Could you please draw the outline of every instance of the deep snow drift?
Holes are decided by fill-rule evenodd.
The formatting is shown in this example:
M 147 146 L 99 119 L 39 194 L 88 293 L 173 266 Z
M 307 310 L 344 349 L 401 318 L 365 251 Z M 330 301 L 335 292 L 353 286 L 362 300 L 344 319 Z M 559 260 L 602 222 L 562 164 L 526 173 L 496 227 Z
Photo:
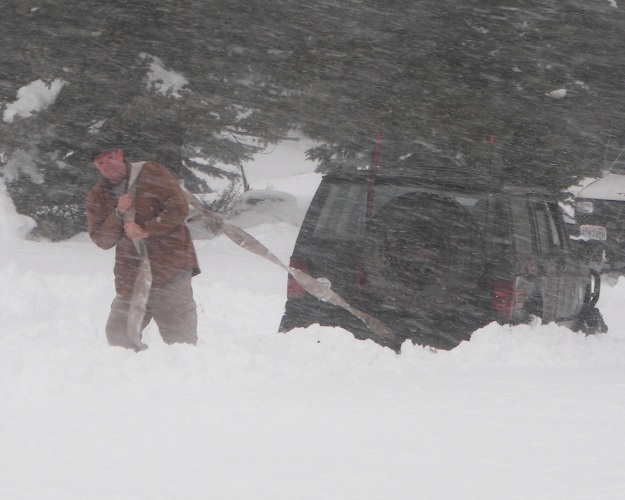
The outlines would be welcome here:
M 472 341 L 445 353 L 406 344 L 400 356 L 371 342 L 356 341 L 344 330 L 314 326 L 284 334 L 276 333 L 285 300 L 286 272 L 222 237 L 195 241 L 203 271 L 193 282 L 199 311 L 199 346 L 165 346 L 152 324 L 145 333 L 149 350 L 138 354 L 107 346 L 103 330 L 113 293 L 112 273 L 113 253 L 97 249 L 84 234 L 64 244 L 25 241 L 28 220 L 17 216 L 4 190 L 0 192 L 0 499 L 416 499 L 620 499 L 625 491 L 625 382 L 625 279 L 608 278 L 599 305 L 610 328 L 609 334 L 587 337 L 555 325 L 508 326 L 490 325 L 475 333 Z M 303 158 L 304 143 L 288 142 L 246 167 L 252 188 L 289 192 L 284 203 L 262 202 L 230 221 L 246 230 L 288 262 L 302 216 L 320 178 Z

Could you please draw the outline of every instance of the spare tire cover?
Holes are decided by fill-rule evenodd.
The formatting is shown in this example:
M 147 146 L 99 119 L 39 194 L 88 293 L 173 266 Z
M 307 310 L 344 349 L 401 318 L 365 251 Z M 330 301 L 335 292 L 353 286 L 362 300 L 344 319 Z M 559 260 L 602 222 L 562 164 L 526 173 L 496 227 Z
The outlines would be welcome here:
M 419 315 L 435 315 L 458 307 L 461 302 L 470 300 L 476 289 L 483 267 L 482 238 L 479 226 L 468 210 L 451 197 L 432 193 L 411 193 L 398 197 L 385 206 L 368 222 L 363 261 L 366 279 L 365 284 L 366 294 L 385 309 L 392 309 Z

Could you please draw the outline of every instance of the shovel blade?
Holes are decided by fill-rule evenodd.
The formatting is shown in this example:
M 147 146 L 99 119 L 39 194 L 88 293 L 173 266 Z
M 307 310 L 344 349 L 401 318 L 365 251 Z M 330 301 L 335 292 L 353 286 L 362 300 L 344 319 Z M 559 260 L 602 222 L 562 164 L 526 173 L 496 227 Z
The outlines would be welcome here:
M 152 282 L 152 275 L 149 260 L 146 253 L 142 258 L 138 271 L 134 286 L 129 308 L 127 322 L 127 334 L 134 344 L 139 348 L 141 347 L 141 337 L 148 299 Z

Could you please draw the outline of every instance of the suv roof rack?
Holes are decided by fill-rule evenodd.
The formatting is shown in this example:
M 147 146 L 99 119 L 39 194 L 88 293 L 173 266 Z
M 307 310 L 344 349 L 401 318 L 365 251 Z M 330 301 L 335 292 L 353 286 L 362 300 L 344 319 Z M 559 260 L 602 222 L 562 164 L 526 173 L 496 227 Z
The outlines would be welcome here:
M 414 182 L 429 186 L 454 187 L 481 189 L 497 189 L 501 187 L 500 183 L 483 172 L 471 167 L 452 165 L 447 166 L 439 165 L 430 165 L 409 166 L 399 163 L 394 165 L 380 167 L 376 174 L 377 178 L 381 181 L 395 180 L 399 182 Z M 331 177 L 361 182 L 371 178 L 373 173 L 371 169 L 343 169 L 334 169 L 325 174 Z

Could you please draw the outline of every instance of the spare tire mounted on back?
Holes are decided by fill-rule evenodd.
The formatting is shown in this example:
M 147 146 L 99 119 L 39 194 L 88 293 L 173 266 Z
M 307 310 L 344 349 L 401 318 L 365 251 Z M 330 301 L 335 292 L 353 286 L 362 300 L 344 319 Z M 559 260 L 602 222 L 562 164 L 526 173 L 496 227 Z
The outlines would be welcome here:
M 387 204 L 369 221 L 363 258 L 368 293 L 385 306 L 400 310 L 415 311 L 426 314 L 435 314 L 454 308 L 458 299 L 466 299 L 466 295 L 474 292 L 483 267 L 482 250 L 482 238 L 479 226 L 467 209 L 451 197 L 430 193 L 411 193 L 399 197 Z

